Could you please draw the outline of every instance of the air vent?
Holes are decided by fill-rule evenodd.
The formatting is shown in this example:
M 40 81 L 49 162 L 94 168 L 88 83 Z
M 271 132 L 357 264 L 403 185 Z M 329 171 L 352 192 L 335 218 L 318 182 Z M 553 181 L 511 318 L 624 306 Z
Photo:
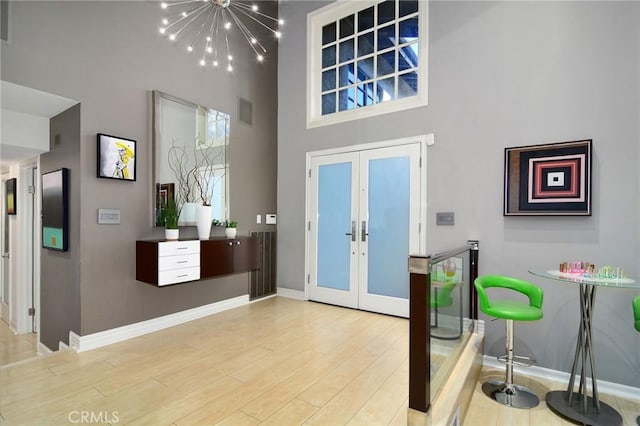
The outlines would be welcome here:
M 9 33 L 8 29 L 9 23 L 9 0 L 0 0 L 0 39 L 4 41 L 8 41 Z
M 54 142 L 53 144 L 55 149 L 61 145 L 61 138 L 60 134 L 56 134 L 54 137 Z
M 239 121 L 244 123 L 248 125 L 252 125 L 252 103 L 245 99 L 239 97 L 239 104 L 238 111 Z

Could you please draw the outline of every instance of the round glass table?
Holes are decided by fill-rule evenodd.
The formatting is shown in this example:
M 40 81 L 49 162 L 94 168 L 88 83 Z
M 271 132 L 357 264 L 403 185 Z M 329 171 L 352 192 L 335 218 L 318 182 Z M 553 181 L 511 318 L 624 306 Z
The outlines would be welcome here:
M 617 426 L 622 425 L 622 417 L 619 412 L 609 405 L 600 401 L 597 387 L 596 366 L 593 349 L 592 319 L 596 292 L 597 287 L 618 288 L 640 288 L 640 284 L 629 278 L 606 278 L 586 276 L 574 273 L 567 273 L 553 270 L 541 272 L 529 270 L 531 274 L 540 277 L 579 285 L 581 317 L 579 327 L 575 353 L 569 383 L 566 391 L 551 391 L 546 394 L 546 402 L 550 409 L 560 415 L 581 423 L 597 426 Z M 586 378 L 590 372 L 592 387 L 592 396 L 588 396 Z M 574 388 L 577 373 L 581 376 L 577 392 Z

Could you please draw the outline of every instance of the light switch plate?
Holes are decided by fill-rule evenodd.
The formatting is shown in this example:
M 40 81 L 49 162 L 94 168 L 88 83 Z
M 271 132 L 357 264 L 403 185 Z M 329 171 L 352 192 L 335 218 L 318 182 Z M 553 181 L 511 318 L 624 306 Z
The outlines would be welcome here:
M 276 214 L 266 214 L 266 224 L 276 224 Z
M 453 226 L 455 223 L 455 213 L 453 212 L 437 212 L 436 215 L 436 225 L 439 226 Z
M 262 217 L 259 213 L 256 217 L 256 224 L 261 224 L 262 222 Z
M 98 209 L 98 224 L 121 224 L 121 209 Z

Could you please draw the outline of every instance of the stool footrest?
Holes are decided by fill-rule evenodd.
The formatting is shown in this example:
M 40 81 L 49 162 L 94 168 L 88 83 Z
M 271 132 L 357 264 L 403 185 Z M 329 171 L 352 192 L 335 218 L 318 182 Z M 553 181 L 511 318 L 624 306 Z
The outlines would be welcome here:
M 531 366 L 536 364 L 536 360 L 530 357 L 514 355 L 513 358 L 513 364 L 525 366 Z M 501 355 L 503 356 L 496 357 L 499 362 L 503 362 L 506 363 L 507 361 L 507 355 Z

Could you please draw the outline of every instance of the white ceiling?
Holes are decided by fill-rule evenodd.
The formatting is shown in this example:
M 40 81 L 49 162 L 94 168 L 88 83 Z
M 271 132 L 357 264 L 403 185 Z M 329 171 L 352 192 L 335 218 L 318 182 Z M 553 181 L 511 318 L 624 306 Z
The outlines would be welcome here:
M 79 102 L 60 96 L 27 87 L 4 81 L 0 81 L 0 104 L 2 109 L 6 109 L 36 116 L 50 118 L 64 111 Z
M 0 110 L 7 110 L 42 118 L 51 118 L 78 103 L 77 101 L 49 93 L 4 81 L 0 81 Z M 8 140 L 10 135 L 15 135 L 21 123 L 17 123 L 3 119 L 0 131 L 0 170 L 5 170 L 10 165 L 39 155 L 42 151 L 35 150 L 31 147 L 25 147 L 19 142 Z

